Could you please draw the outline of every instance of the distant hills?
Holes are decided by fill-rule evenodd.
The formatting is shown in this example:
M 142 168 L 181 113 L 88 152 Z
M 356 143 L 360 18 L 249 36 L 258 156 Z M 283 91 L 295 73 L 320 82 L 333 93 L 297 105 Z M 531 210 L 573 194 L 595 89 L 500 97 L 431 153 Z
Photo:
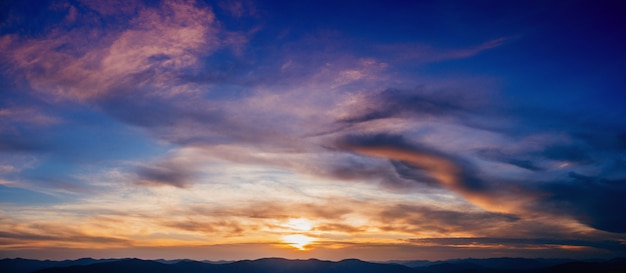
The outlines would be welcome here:
M 86 258 L 77 260 L 58 261 L 18 259 L 0 259 L 0 273 L 102 273 L 106 272 L 127 273 L 149 272 L 154 273 L 184 273 L 188 272 L 211 273 L 352 273 L 470 273 L 478 272 L 483 273 L 558 273 L 563 272 L 626 273 L 626 257 L 603 261 L 581 261 L 561 259 L 534 259 L 514 258 L 464 259 L 430 262 L 432 261 L 394 261 L 386 263 L 376 263 L 350 259 L 334 262 L 314 259 L 304 260 L 291 260 L 279 258 L 269 258 L 231 262 L 218 262 L 183 260 L 99 259 Z
M 79 265 L 90 265 L 98 263 L 116 261 L 120 259 L 98 259 L 84 258 L 76 260 L 55 261 L 45 260 L 44 261 L 38 260 L 33 260 L 27 259 L 17 258 L 15 259 L 6 259 L 0 260 L 0 272 L 5 273 L 13 273 L 11 272 L 20 273 L 28 273 L 47 268 L 56 267 L 65 267 Z

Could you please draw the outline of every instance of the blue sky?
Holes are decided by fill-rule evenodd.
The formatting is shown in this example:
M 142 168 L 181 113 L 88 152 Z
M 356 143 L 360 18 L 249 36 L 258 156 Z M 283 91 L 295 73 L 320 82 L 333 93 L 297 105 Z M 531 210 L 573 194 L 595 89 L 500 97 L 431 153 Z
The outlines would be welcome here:
M 624 90 L 626 5 L 618 1 L 417 1 L 413 2 L 351 1 L 76 1 L 5 1 L 0 9 L 0 178 L 0 257 L 57 258 L 132 256 L 146 258 L 243 259 L 275 256 L 292 258 L 431 259 L 514 256 L 527 257 L 623 257 L 626 227 L 621 198 L 626 194 L 626 94 Z

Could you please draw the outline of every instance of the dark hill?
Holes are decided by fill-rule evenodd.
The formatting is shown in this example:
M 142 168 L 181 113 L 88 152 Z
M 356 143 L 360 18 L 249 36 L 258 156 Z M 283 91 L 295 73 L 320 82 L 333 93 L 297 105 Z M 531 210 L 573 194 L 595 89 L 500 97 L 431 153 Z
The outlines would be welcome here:
M 567 262 L 571 262 L 573 260 L 558 259 L 540 259 L 518 258 L 490 258 L 486 259 L 466 259 L 462 261 L 482 266 L 495 269 L 504 269 L 525 270 L 543 268 Z
M 190 261 L 184 261 L 173 264 L 166 264 L 154 261 L 150 261 L 134 259 L 80 266 L 60 267 L 45 269 L 36 272 L 39 273 L 102 273 L 107 272 L 126 273 L 149 272 L 153 273 L 188 272 L 225 273 L 247 273 L 251 272 L 260 273 L 355 273 L 381 273 L 385 272 L 404 273 L 414 273 L 419 272 L 405 266 L 393 264 L 382 264 L 365 262 L 358 260 L 346 260 L 338 262 L 322 261 L 313 259 L 309 260 L 291 260 L 276 258 L 269 258 L 251 261 L 249 260 L 225 264 L 213 264 Z
M 41 273 L 84 273 L 82 272 L 101 273 L 117 272 L 121 273 L 140 272 L 163 273 L 176 272 L 169 265 L 153 261 L 134 259 L 126 259 L 117 261 L 85 265 L 78 265 L 66 267 L 56 267 L 44 269 L 36 272 Z
M 456 263 L 448 263 L 446 262 L 425 267 L 426 272 L 435 273 L 492 273 L 503 272 L 496 269 L 486 267 L 472 263 L 468 262 Z
M 0 260 L 0 272 L 21 273 L 29 273 L 38 270 L 54 267 L 66 267 L 76 265 L 88 265 L 98 263 L 109 262 L 118 260 L 120 259 L 99 259 L 83 258 L 76 260 L 53 261 L 47 260 L 42 261 L 38 260 L 16 258 L 14 259 L 4 259 Z
M 549 267 L 538 272 L 545 273 L 581 273 L 585 272 L 602 273 L 626 273 L 626 258 L 618 258 L 620 259 L 615 259 L 604 262 L 570 262 L 554 266 Z
M 365 262 L 360 260 L 350 259 L 336 262 L 313 259 L 305 260 L 291 260 L 279 258 L 267 258 L 255 260 L 246 260 L 235 262 L 218 264 L 188 260 L 171 261 L 167 262 L 135 259 L 113 259 L 105 260 L 83 259 L 72 261 L 42 261 L 22 259 L 6 259 L 0 260 L 0 273 L 102 273 L 106 272 L 125 273 L 138 273 L 142 272 L 163 273 L 255 273 L 377 273 L 381 272 L 404 273 L 470 273 L 474 272 L 487 273 L 559 273 L 563 272 L 626 273 L 626 259 L 622 258 L 605 261 L 578 261 L 564 260 L 560 263 L 556 260 L 510 258 L 453 260 L 433 262 L 427 266 L 412 268 L 398 264 Z

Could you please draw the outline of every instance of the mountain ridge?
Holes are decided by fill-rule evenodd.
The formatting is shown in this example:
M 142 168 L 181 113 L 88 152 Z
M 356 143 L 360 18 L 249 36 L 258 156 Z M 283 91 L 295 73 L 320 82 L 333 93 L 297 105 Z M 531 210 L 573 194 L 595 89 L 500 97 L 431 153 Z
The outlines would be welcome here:
M 215 263 L 207 260 L 199 261 L 187 259 L 166 260 L 162 259 L 146 260 L 135 258 L 103 259 L 83 258 L 75 260 L 54 261 L 46 260 L 37 260 L 17 258 L 0 260 L 0 272 L 13 273 L 84 273 L 117 272 L 121 273 L 150 272 L 168 273 L 172 272 L 239 273 L 249 272 L 264 273 L 372 273 L 386 272 L 409 273 L 469 273 L 473 272 L 490 273 L 549 273 L 572 272 L 622 272 L 626 273 L 626 258 L 616 258 L 608 260 L 541 259 L 521 258 L 455 259 L 440 261 L 428 261 L 424 260 L 406 261 L 372 262 L 355 259 L 346 259 L 338 261 L 332 261 L 316 259 L 290 259 L 273 257 L 257 259 Z M 410 266 L 417 263 L 419 266 Z

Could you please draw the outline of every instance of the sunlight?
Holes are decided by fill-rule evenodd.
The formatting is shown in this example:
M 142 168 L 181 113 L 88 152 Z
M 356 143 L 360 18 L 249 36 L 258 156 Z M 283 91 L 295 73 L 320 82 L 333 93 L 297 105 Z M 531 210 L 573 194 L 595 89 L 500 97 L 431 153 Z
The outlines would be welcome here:
M 283 226 L 288 227 L 295 230 L 302 231 L 310 231 L 313 226 L 313 224 L 310 220 L 303 218 L 292 218 L 294 219 L 289 219 Z
M 292 235 L 287 235 L 282 237 L 281 239 L 289 245 L 296 248 L 300 250 L 306 250 L 305 247 L 306 246 L 315 240 L 314 238 L 306 236 L 307 235 L 298 234 L 294 234 Z

